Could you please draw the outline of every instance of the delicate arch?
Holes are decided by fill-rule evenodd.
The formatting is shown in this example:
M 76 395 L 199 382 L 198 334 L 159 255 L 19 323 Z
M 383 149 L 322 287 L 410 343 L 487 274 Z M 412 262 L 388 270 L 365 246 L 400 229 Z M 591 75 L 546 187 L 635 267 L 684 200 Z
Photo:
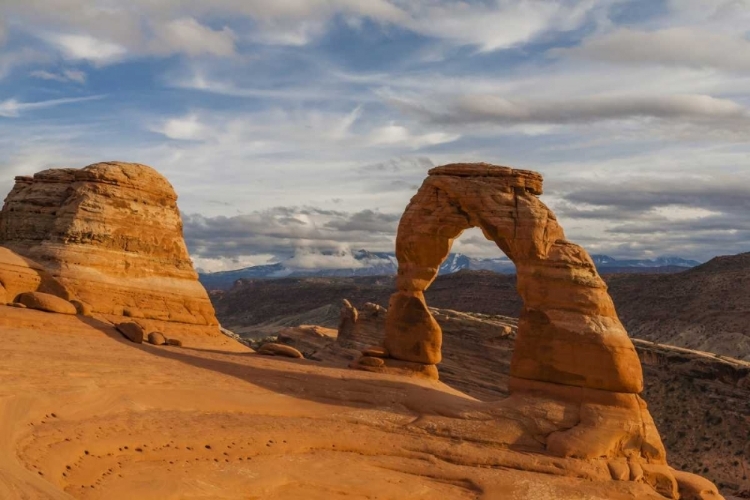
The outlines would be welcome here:
M 627 393 L 639 393 L 643 387 L 641 366 L 633 345 L 618 318 L 605 284 L 598 274 L 592 260 L 583 248 L 567 241 L 553 213 L 537 197 L 542 191 L 542 178 L 538 173 L 484 164 L 452 164 L 433 169 L 409 204 L 399 224 L 396 246 L 399 267 L 396 292 L 391 296 L 386 323 L 385 345 L 391 358 L 428 365 L 439 364 L 442 332 L 428 310 L 423 293 L 436 277 L 440 265 L 447 257 L 454 239 L 469 227 L 478 227 L 516 264 L 519 293 L 524 303 L 511 367 L 511 377 Z

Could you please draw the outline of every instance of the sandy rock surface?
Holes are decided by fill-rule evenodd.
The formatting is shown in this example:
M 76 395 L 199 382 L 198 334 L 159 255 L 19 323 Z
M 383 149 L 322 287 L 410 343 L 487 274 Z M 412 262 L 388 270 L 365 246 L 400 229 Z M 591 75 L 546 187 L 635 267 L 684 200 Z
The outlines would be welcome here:
M 0 306 L 0 326 L 6 341 L 0 345 L 0 498 L 57 499 L 166 499 L 170 498 L 273 499 L 504 499 L 663 500 L 646 482 L 612 481 L 607 460 L 562 459 L 533 451 L 540 448 L 535 442 L 507 443 L 515 421 L 502 416 L 512 410 L 494 403 L 482 403 L 438 383 L 331 367 L 318 362 L 259 356 L 225 336 L 185 335 L 185 349 L 128 343 L 104 319 L 57 315 Z M 545 412 L 555 412 L 556 405 L 540 401 Z

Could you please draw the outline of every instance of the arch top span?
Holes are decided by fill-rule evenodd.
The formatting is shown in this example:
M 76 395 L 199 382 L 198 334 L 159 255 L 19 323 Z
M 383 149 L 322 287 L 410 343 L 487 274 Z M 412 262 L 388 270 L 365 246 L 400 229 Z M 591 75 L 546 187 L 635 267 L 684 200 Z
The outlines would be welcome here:
M 543 182 L 543 178 L 541 174 L 529 170 L 515 169 L 510 167 L 494 165 L 486 163 L 454 163 L 432 168 L 428 172 L 428 176 L 446 176 L 469 177 L 479 178 L 484 177 L 503 178 L 508 187 L 518 187 L 526 189 L 532 194 L 539 195 L 543 194 L 542 186 Z
M 385 346 L 393 359 L 432 366 L 440 362 L 442 333 L 427 307 L 423 293 L 436 277 L 441 263 L 448 257 L 453 241 L 467 228 L 478 227 L 516 264 L 519 293 L 524 302 L 511 367 L 511 376 L 518 379 L 629 393 L 639 393 L 642 389 L 642 371 L 635 349 L 618 318 L 605 284 L 598 274 L 591 258 L 583 248 L 568 241 L 554 214 L 538 197 L 542 192 L 542 176 L 535 172 L 485 164 L 458 163 L 433 168 L 407 207 L 400 222 L 396 242 L 396 254 L 399 264 L 396 293 L 392 295 L 386 323 Z

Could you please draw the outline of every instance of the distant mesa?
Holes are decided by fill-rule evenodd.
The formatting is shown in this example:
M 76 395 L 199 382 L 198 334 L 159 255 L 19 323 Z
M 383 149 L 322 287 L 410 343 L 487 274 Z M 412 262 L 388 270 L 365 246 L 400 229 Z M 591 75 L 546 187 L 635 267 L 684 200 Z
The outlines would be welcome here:
M 185 245 L 175 191 L 164 177 L 148 166 L 133 163 L 108 162 L 95 164 L 79 169 L 69 168 L 45 170 L 34 175 L 17 177 L 15 185 L 6 198 L 0 216 L 0 281 L 8 302 L 25 292 L 44 292 L 72 302 L 80 314 L 129 315 L 134 321 L 213 327 L 218 325 L 212 305 L 194 270 Z

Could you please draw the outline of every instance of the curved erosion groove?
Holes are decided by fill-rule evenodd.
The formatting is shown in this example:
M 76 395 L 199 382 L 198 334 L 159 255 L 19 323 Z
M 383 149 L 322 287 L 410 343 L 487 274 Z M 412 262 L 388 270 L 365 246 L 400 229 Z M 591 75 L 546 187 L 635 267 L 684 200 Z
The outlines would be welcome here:
M 415 489 L 410 496 L 393 498 L 428 498 L 427 493 L 448 495 L 452 498 L 478 498 L 485 488 L 475 479 L 465 477 L 464 469 L 516 471 L 526 474 L 537 473 L 592 481 L 609 479 L 606 462 L 594 463 L 566 460 L 510 450 L 503 446 L 489 446 L 487 442 L 475 443 L 455 437 L 449 441 L 418 428 L 400 433 L 390 424 L 371 422 L 350 423 L 343 429 L 336 420 L 274 417 L 239 413 L 231 415 L 181 411 L 162 411 L 145 414 L 128 412 L 83 421 L 68 421 L 49 414 L 29 427 L 34 429 L 18 443 L 18 457 L 28 468 L 75 498 L 118 498 L 112 493 L 123 490 L 132 492 L 144 478 L 144 470 L 149 472 L 148 490 L 141 492 L 147 498 L 158 498 L 159 491 L 173 490 L 179 483 L 182 495 L 204 490 L 200 483 L 209 483 L 227 499 L 225 491 L 236 488 L 245 493 L 249 491 L 285 498 L 289 484 L 320 490 L 342 488 L 341 478 L 371 468 L 383 471 L 377 481 L 402 483 L 404 476 L 417 476 L 428 480 L 419 487 L 425 490 L 425 497 Z M 317 470 L 321 461 L 337 465 L 328 478 Z M 195 428 L 210 429 L 199 438 L 195 433 Z M 297 469 L 294 475 L 283 471 L 291 464 Z M 261 472 L 269 475 L 266 485 L 259 479 Z M 369 435 L 366 444 L 357 435 Z M 353 463 L 351 470 L 341 464 Z M 396 432 L 398 445 L 393 444 Z
M 201 480 L 220 485 L 222 491 L 245 484 L 243 489 L 271 495 L 285 490 L 285 484 L 298 483 L 306 488 L 342 488 L 340 478 L 371 468 L 381 470 L 380 481 L 403 483 L 404 476 L 417 476 L 428 479 L 419 489 L 425 490 L 424 496 L 415 489 L 408 498 L 428 498 L 427 493 L 447 495 L 451 498 L 475 498 L 484 490 L 473 479 L 463 477 L 460 469 L 465 467 L 506 468 L 529 472 L 549 473 L 554 467 L 521 467 L 522 458 L 486 461 L 485 457 L 471 457 L 471 451 L 464 451 L 464 459 L 439 439 L 426 436 L 421 432 L 399 432 L 398 445 L 394 445 L 392 425 L 371 422 L 351 423 L 343 430 L 323 432 L 319 430 L 340 427 L 336 420 L 268 417 L 241 413 L 232 415 L 197 412 L 122 413 L 84 421 L 66 421 L 49 415 L 30 426 L 34 430 L 19 442 L 19 457 L 31 471 L 44 474 L 45 478 L 75 498 L 112 498 L 112 492 L 121 489 L 132 491 L 134 482 L 142 481 L 142 472 L 147 469 L 161 481 L 186 483 L 185 494 L 199 488 Z M 315 466 L 322 461 L 338 464 L 330 477 L 321 477 Z M 258 470 L 273 471 L 268 485 L 258 484 Z M 300 470 L 290 476 L 278 468 L 291 463 Z M 196 427 L 210 430 L 198 439 L 193 432 Z M 159 498 L 155 494 L 159 489 L 155 480 L 148 498 Z M 317 480 L 301 479 L 303 471 L 317 476 Z M 357 436 L 366 434 L 372 438 L 365 444 Z M 484 447 L 466 443 L 466 447 L 481 451 Z M 340 464 L 347 462 L 354 464 L 350 472 Z

